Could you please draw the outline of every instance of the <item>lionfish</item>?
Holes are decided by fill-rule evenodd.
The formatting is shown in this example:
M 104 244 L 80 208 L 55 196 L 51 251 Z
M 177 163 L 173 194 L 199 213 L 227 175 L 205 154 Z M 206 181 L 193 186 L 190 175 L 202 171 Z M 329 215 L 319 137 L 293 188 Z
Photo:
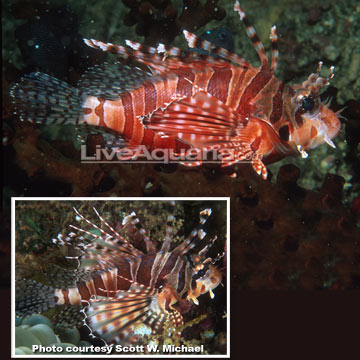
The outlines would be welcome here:
M 100 227 L 87 219 L 74 208 L 77 218 L 86 225 L 87 229 L 73 225 L 71 232 L 66 235 L 60 234 L 52 241 L 60 246 L 67 245 L 79 252 L 81 256 L 69 257 L 80 262 L 75 274 L 73 285 L 67 288 L 56 288 L 30 280 L 21 278 L 16 281 L 16 312 L 18 316 L 24 316 L 44 311 L 57 305 L 81 305 L 85 316 L 84 322 L 93 333 L 109 343 L 122 344 L 133 344 L 139 341 L 139 333 L 150 334 L 161 334 L 164 329 L 180 337 L 183 318 L 179 310 L 175 308 L 174 304 L 184 305 L 187 300 L 199 305 L 198 297 L 208 292 L 213 300 L 214 296 L 213 290 L 222 282 L 222 270 L 215 265 L 225 254 L 218 254 L 215 258 L 207 257 L 207 252 L 216 240 L 216 236 L 205 241 L 206 233 L 202 228 L 213 211 L 209 208 L 201 210 L 199 223 L 184 240 L 177 245 L 172 246 L 175 202 L 171 201 L 167 206 L 169 211 L 166 223 L 165 237 L 160 249 L 156 248 L 154 241 L 150 239 L 134 211 L 122 219 L 122 229 L 136 237 L 147 251 L 142 251 L 119 233 L 93 208 L 101 223 Z
M 11 93 L 20 118 L 44 124 L 55 123 L 85 124 L 110 129 L 116 132 L 124 149 L 132 149 L 142 145 L 150 149 L 172 149 L 176 154 L 193 149 L 202 153 L 215 152 L 220 155 L 221 166 L 228 166 L 244 161 L 249 161 L 257 173 L 267 179 L 267 170 L 265 164 L 276 161 L 286 156 L 300 154 L 303 158 L 307 157 L 307 150 L 324 143 L 334 147 L 332 140 L 340 130 L 340 122 L 336 114 L 320 101 L 319 92 L 334 75 L 334 67 L 330 67 L 330 74 L 326 79 L 320 76 L 322 61 L 316 73 L 312 73 L 301 85 L 286 85 L 274 76 L 278 61 L 277 35 L 275 26 L 271 29 L 272 59 L 270 65 L 263 45 L 238 1 L 234 7 L 246 27 L 246 31 L 261 61 L 261 66 L 254 67 L 241 57 L 185 30 L 183 32 L 190 48 L 206 50 L 208 55 L 159 44 L 156 48 L 126 40 L 126 47 L 91 39 L 83 39 L 89 47 L 118 55 L 120 58 L 139 63 L 142 68 L 120 64 L 99 66 L 89 69 L 79 82 L 77 88 L 43 73 L 32 73 L 21 79 L 20 83 L 14 86 Z M 200 166 L 202 161 L 182 162 L 189 166 Z

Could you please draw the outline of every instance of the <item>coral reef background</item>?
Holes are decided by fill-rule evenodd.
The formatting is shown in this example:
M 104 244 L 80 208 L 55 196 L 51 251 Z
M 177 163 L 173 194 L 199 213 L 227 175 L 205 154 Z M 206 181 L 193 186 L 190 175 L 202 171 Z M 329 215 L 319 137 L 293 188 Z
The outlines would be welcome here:
M 288 158 L 269 167 L 273 175 L 269 181 L 263 181 L 246 165 L 238 166 L 238 179 L 232 179 L 216 166 L 206 166 L 201 169 L 186 169 L 176 165 L 80 164 L 78 133 L 71 127 L 50 126 L 46 128 L 21 122 L 12 114 L 8 89 L 23 75 L 40 67 L 51 69 L 48 59 L 59 64 L 56 68 L 62 78 L 74 85 L 88 66 L 113 60 L 84 46 L 81 37 L 88 37 L 120 44 L 126 39 L 153 44 L 163 41 L 186 49 L 186 43 L 180 34 L 182 27 L 198 33 L 224 25 L 229 27 L 234 38 L 235 52 L 254 64 L 258 64 L 255 52 L 233 7 L 233 1 L 160 0 L 108 1 L 52 1 L 50 5 L 41 0 L 2 1 L 3 57 L 3 143 L 4 177 L 0 285 L 9 286 L 10 242 L 10 196 L 231 196 L 231 285 L 233 304 L 241 303 L 254 309 L 253 318 L 237 306 L 232 305 L 232 326 L 245 338 L 264 338 L 273 332 L 271 325 L 266 325 L 259 331 L 256 322 L 290 327 L 294 325 L 282 311 L 291 314 L 299 326 L 294 333 L 299 335 L 302 328 L 309 331 L 304 320 L 312 313 L 320 314 L 320 324 L 340 324 L 346 327 L 345 319 L 359 319 L 359 307 L 355 305 L 356 294 L 335 303 L 336 315 L 326 304 L 336 290 L 360 291 L 360 238 L 359 223 L 360 201 L 359 195 L 360 181 L 359 141 L 360 137 L 360 6 L 356 0 L 323 1 L 319 2 L 274 0 L 241 1 L 242 5 L 268 50 L 271 46 L 268 38 L 271 26 L 276 24 L 279 35 L 279 67 L 276 76 L 286 82 L 299 83 L 316 70 L 318 60 L 324 60 L 325 68 L 335 64 L 335 76 L 322 98 L 332 97 L 330 108 L 337 110 L 345 107 L 341 114 L 345 117 L 340 135 L 335 139 L 337 150 L 324 146 L 311 152 L 308 159 Z M 44 44 L 52 44 L 55 50 L 34 55 L 23 48 L 37 45 L 18 28 L 30 23 L 37 40 Z M 295 295 L 253 294 L 249 291 L 293 290 Z M 58 14 L 60 10 L 64 23 L 51 22 L 44 14 Z M 303 290 L 324 290 L 315 302 Z M 279 326 L 286 344 L 296 343 L 297 336 L 291 337 Z M 60 42 L 56 43 L 44 36 L 51 26 Z M 328 338 L 330 343 L 336 343 L 329 329 Z M 240 329 L 242 323 L 249 326 L 247 332 Z M 144 24 L 152 28 L 146 33 Z

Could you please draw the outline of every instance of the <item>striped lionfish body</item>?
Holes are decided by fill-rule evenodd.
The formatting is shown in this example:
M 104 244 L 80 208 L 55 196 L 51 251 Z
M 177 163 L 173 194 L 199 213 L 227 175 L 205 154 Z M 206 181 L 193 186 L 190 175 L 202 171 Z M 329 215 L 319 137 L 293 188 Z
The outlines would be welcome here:
M 130 41 L 126 41 L 127 47 L 85 39 L 86 45 L 145 65 L 149 71 L 117 65 L 93 68 L 81 79 L 78 90 L 47 75 L 38 73 L 27 75 L 11 92 L 21 117 L 43 123 L 56 122 L 84 123 L 114 130 L 126 141 L 126 147 L 145 145 L 150 149 L 161 148 L 172 149 L 176 151 L 195 149 L 204 153 L 211 150 L 221 154 L 221 166 L 229 166 L 244 160 L 250 161 L 256 172 L 266 179 L 267 171 L 264 163 L 270 163 L 289 155 L 307 156 L 306 150 L 314 148 L 323 143 L 335 146 L 332 141 L 340 129 L 340 123 L 336 114 L 320 101 L 319 91 L 333 76 L 333 66 L 328 79 L 320 76 L 321 62 L 317 72 L 312 74 L 300 85 L 291 86 L 283 83 L 274 76 L 278 59 L 276 27 L 271 29 L 272 49 L 272 60 L 269 64 L 263 45 L 238 2 L 233 7 L 247 27 L 247 32 L 261 60 L 261 67 L 255 68 L 239 56 L 199 38 L 185 30 L 184 34 L 190 48 L 205 49 L 210 55 L 203 55 L 160 44 L 157 48 L 149 47 Z M 200 165 L 201 161 L 184 164 L 194 166 Z
M 16 285 L 19 290 L 16 301 L 16 310 L 18 315 L 27 315 L 45 310 L 56 305 L 83 305 L 87 324 L 93 332 L 109 343 L 125 344 L 134 343 L 139 339 L 136 329 L 146 327 L 146 334 L 159 334 L 165 329 L 173 329 L 171 333 L 180 335 L 183 322 L 182 315 L 173 305 L 190 300 L 199 305 L 197 298 L 207 292 L 214 298 L 213 290 L 221 283 L 222 273 L 214 264 L 224 255 L 218 255 L 216 260 L 206 256 L 209 248 L 216 241 L 216 236 L 204 244 L 206 233 L 202 228 L 211 213 L 211 209 L 206 209 L 200 212 L 200 219 L 198 224 L 185 240 L 176 246 L 172 246 L 172 235 L 174 218 L 173 214 L 174 202 L 168 204 L 170 210 L 166 225 L 166 234 L 160 249 L 156 248 L 155 244 L 147 235 L 138 218 L 134 212 L 124 218 L 122 224 L 124 230 L 140 237 L 146 251 L 141 251 L 109 225 L 99 213 L 94 209 L 101 222 L 101 226 L 96 225 L 75 210 L 77 217 L 90 228 L 89 230 L 71 225 L 72 230 L 67 236 L 60 234 L 53 241 L 60 245 L 68 245 L 80 251 L 79 268 L 85 275 L 79 276 L 73 286 L 66 288 L 56 288 L 44 286 L 31 280 L 20 279 Z

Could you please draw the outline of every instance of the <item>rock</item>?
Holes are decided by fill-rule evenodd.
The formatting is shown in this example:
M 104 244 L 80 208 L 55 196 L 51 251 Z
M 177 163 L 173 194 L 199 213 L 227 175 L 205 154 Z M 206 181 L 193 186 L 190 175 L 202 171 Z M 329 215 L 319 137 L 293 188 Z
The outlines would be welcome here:
M 34 314 L 36 315 L 32 315 L 23 319 L 21 323 L 23 325 L 27 325 L 31 326 L 39 324 L 44 324 L 50 327 L 51 328 L 53 328 L 53 326 L 51 322 L 48 318 L 44 316 L 39 314 Z
M 24 346 L 26 346 L 31 349 L 32 345 L 41 345 L 41 342 L 39 338 L 30 332 L 26 329 L 20 327 L 16 327 L 15 332 L 15 347 Z
M 28 331 L 32 333 L 34 335 L 38 337 L 41 342 L 42 345 L 47 346 L 58 342 L 55 334 L 54 332 L 48 325 L 44 324 L 38 324 L 33 326 L 28 330 Z
M 63 332 L 60 336 L 61 341 L 63 342 L 67 342 L 71 343 L 75 345 L 78 345 L 80 341 L 80 334 L 77 328 L 71 328 L 73 329 L 68 329 Z

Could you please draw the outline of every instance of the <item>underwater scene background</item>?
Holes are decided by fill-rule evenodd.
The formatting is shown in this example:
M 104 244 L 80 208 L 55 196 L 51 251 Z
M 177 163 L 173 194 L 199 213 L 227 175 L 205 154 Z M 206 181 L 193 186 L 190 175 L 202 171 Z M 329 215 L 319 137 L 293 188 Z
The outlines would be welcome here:
M 125 264 L 134 260 L 133 256 L 142 259 L 133 280 L 147 286 L 147 276 L 154 278 L 155 259 L 148 250 L 140 231 L 130 222 L 129 215 L 135 213 L 147 235 L 154 246 L 156 255 L 161 254 L 160 249 L 168 235 L 166 227 L 170 213 L 168 201 L 136 201 L 126 200 L 102 201 L 94 199 L 86 201 L 30 201 L 15 200 L 15 216 L 16 288 L 16 309 L 18 316 L 16 322 L 16 347 L 19 354 L 28 353 L 32 345 L 39 344 L 31 338 L 32 333 L 39 336 L 41 345 L 72 346 L 102 346 L 113 343 L 128 346 L 145 345 L 150 343 L 157 344 L 160 349 L 159 355 L 168 354 L 160 350 L 163 345 L 183 345 L 196 347 L 203 344 L 205 354 L 227 354 L 227 299 L 226 243 L 227 233 L 227 208 L 226 201 L 175 201 L 174 208 L 170 252 L 182 244 L 198 223 L 200 211 L 211 209 L 209 217 L 201 229 L 205 230 L 203 239 L 195 239 L 197 244 L 186 256 L 173 255 L 176 261 L 196 261 L 200 251 L 216 237 L 206 254 L 201 256 L 203 262 L 209 257 L 221 274 L 221 282 L 210 295 L 206 290 L 195 302 L 183 295 L 183 301 L 177 301 L 176 310 L 180 312 L 185 324 L 180 337 L 173 329 L 169 320 L 163 324 L 163 329 L 156 334 L 154 325 L 144 324 L 150 310 L 143 306 L 142 298 L 131 300 L 139 302 L 137 315 L 144 316 L 135 323 L 135 331 L 140 338 L 131 340 L 126 338 L 115 341 L 95 331 L 94 324 L 90 324 L 89 320 L 94 319 L 86 309 L 86 325 L 84 309 L 89 308 L 84 302 L 59 304 L 54 307 L 53 299 L 47 306 L 47 296 L 39 289 L 43 284 L 54 289 L 67 289 L 79 287 L 91 278 L 98 294 L 115 299 L 115 294 L 110 291 L 107 295 L 98 289 L 114 288 L 108 284 L 99 284 L 101 268 L 117 268 L 117 275 L 129 278 Z M 188 280 L 181 268 L 176 270 L 174 260 L 171 264 L 169 257 L 169 263 L 165 262 L 163 273 L 168 276 L 175 269 L 178 275 L 178 283 L 179 295 Z M 102 246 L 108 241 L 107 237 L 115 233 L 120 234 L 113 239 L 124 238 L 134 246 L 134 250 L 129 249 L 125 252 L 115 245 Z M 72 225 L 91 233 L 78 232 L 78 236 L 86 236 L 83 240 L 63 242 L 69 234 L 76 232 Z M 46 330 L 57 335 L 59 339 L 44 335 L 41 329 L 37 329 L 38 323 L 52 328 Z M 118 281 L 117 289 L 123 291 L 128 290 L 129 283 Z M 130 314 L 128 305 L 123 308 L 123 324 Z M 29 280 L 37 282 L 36 293 L 30 294 L 32 284 Z M 80 243 L 89 245 L 93 242 L 98 244 L 90 249 L 84 249 Z M 32 313 L 37 314 L 41 309 L 46 318 L 37 315 L 23 316 Z M 161 287 L 166 286 L 166 280 L 161 280 L 162 284 L 154 287 L 160 291 Z M 95 262 L 97 250 L 103 263 Z M 138 350 L 135 354 L 154 354 Z M 78 214 L 84 216 L 91 224 L 81 219 Z M 115 232 L 104 226 L 106 221 Z M 36 326 L 22 329 L 20 325 Z M 199 276 L 192 274 L 193 282 Z M 94 208 L 105 222 L 96 215 Z M 114 321 L 119 319 L 120 309 Z M 100 233 L 99 229 L 105 231 L 107 235 Z M 176 283 L 172 280 L 168 280 L 171 285 Z M 89 235 L 94 233 L 99 239 Z M 113 355 L 123 355 L 114 351 Z M 125 333 L 126 327 L 118 336 Z M 107 322 L 110 329 L 111 320 Z M 124 223 L 127 215 L 128 223 Z M 125 263 L 120 259 L 128 259 Z M 88 300 L 85 294 L 83 300 Z
M 268 166 L 269 178 L 266 182 L 258 176 L 249 165 L 238 165 L 238 178 L 230 178 L 225 170 L 213 164 L 191 169 L 175 164 L 81 164 L 80 147 L 83 142 L 94 149 L 102 140 L 97 136 L 84 136 L 72 125 L 53 125 L 43 126 L 20 121 L 13 113 L 9 91 L 22 76 L 34 71 L 48 73 L 75 86 L 88 67 L 116 60 L 115 56 L 96 51 L 86 46 L 82 39 L 86 37 L 121 45 L 128 39 L 154 46 L 160 42 L 186 49 L 187 45 L 181 31 L 185 29 L 224 45 L 256 66 L 260 63 L 238 15 L 233 11 L 234 0 L 162 0 L 84 1 L 4 0 L 2 4 L 2 41 L 3 196 L 0 285 L 5 289 L 10 285 L 10 200 L 12 196 L 127 196 L 131 197 L 146 196 L 231 196 L 231 249 L 228 261 L 231 267 L 232 352 L 238 352 L 236 332 L 244 341 L 244 351 L 265 337 L 272 347 L 277 329 L 285 346 L 297 342 L 312 327 L 304 320 L 319 317 L 320 332 L 330 343 L 337 338 L 332 332 L 359 318 L 360 263 L 359 196 L 360 180 L 359 140 L 360 136 L 360 6 L 356 0 L 323 1 L 269 0 L 241 1 L 241 5 L 254 25 L 269 54 L 271 48 L 270 29 L 276 23 L 279 40 L 279 63 L 276 76 L 287 83 L 300 83 L 316 70 L 319 59 L 327 66 L 335 65 L 335 76 L 321 96 L 322 100 L 331 99 L 329 107 L 334 111 L 342 110 L 342 130 L 334 141 L 336 149 L 324 145 L 310 152 L 307 159 L 289 157 Z M 32 224 L 27 239 L 33 246 L 23 248 L 24 256 L 37 256 L 50 236 L 50 228 Z M 332 293 L 340 291 L 345 297 L 332 303 Z M 307 290 L 320 291 L 319 298 L 308 297 Z M 291 336 L 284 328 L 296 328 Z

